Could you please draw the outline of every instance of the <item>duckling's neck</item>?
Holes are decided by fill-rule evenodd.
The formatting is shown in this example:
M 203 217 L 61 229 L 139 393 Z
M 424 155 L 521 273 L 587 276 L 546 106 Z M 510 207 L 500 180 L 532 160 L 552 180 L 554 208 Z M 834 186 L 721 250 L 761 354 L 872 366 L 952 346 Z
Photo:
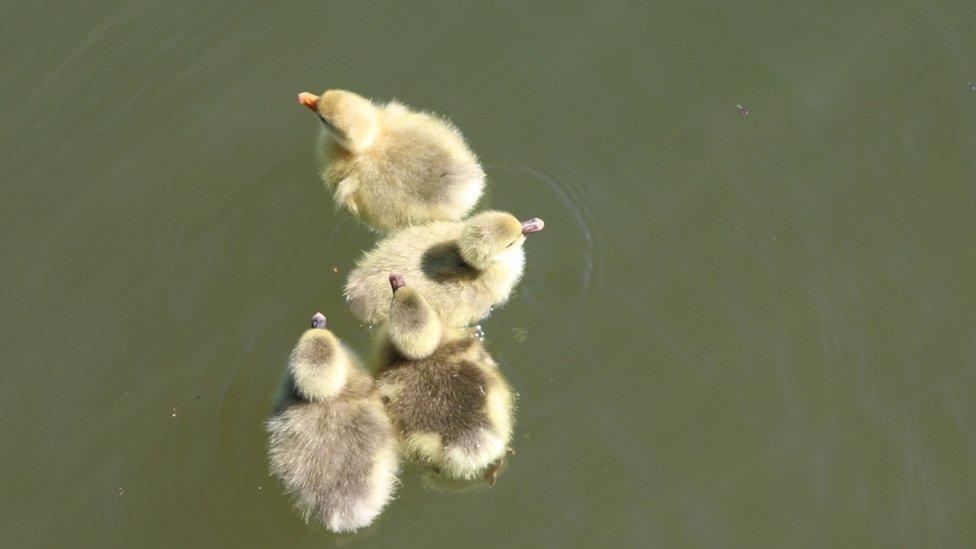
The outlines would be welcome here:
M 307 368 L 300 364 L 296 364 L 293 370 L 295 386 L 300 395 L 309 401 L 323 401 L 333 398 L 343 390 L 347 382 L 349 366 L 348 360 L 344 355 L 336 357 L 332 364 L 325 367 Z
M 521 273 L 524 267 L 524 249 L 521 246 L 508 249 L 496 256 L 488 268 L 482 270 L 487 271 L 493 271 L 497 273 L 512 272 L 516 272 Z
M 391 325 L 388 332 L 390 339 L 399 353 L 408 358 L 416 360 L 433 354 L 441 343 L 442 331 L 435 313 L 430 311 L 431 317 L 418 326 L 405 329 L 394 323 L 391 316 Z
M 496 299 L 503 299 L 507 297 L 512 288 L 522 276 L 525 258 L 523 249 L 519 247 L 504 252 L 497 257 L 490 267 L 482 271 L 479 278 L 491 291 Z

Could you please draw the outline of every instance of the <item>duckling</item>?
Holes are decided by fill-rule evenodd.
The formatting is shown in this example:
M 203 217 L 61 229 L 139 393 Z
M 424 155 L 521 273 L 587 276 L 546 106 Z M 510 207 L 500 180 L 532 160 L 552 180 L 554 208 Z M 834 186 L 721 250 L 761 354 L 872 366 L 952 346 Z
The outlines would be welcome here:
M 325 316 L 318 312 L 311 319 L 311 328 L 302 335 L 289 358 L 289 390 L 268 422 L 270 470 L 281 479 L 287 491 L 291 493 L 306 519 L 314 516 L 333 532 L 347 532 L 369 525 L 391 499 L 399 466 L 395 432 L 371 377 L 362 370 L 357 358 L 327 329 Z
M 510 387 L 479 339 L 466 330 L 443 328 L 436 312 L 420 291 L 407 287 L 402 275 L 393 272 L 389 278 L 393 294 L 377 371 L 377 385 L 399 435 L 404 454 L 426 461 L 450 477 L 467 480 L 487 470 L 486 479 L 493 484 L 498 469 L 491 464 L 500 464 L 506 453 L 512 435 L 514 398 Z
M 337 203 L 372 228 L 383 231 L 434 220 L 459 220 L 469 213 L 482 195 L 485 175 L 475 155 L 466 144 L 460 130 L 448 121 L 435 115 L 413 111 L 395 101 L 380 106 L 350 91 L 329 90 L 319 96 L 306 92 L 299 93 L 299 102 L 315 112 L 323 125 L 319 145 L 322 178 L 333 192 Z
M 460 327 L 476 322 L 487 316 L 492 307 L 506 302 L 524 270 L 524 252 L 522 246 L 526 236 L 542 230 L 545 224 L 538 217 L 520 223 L 512 214 L 487 210 L 461 222 L 434 222 L 401 230 L 378 243 L 374 249 L 364 255 L 350 273 L 345 288 L 345 296 L 354 316 L 365 323 L 378 324 L 386 320 L 389 313 L 390 291 L 386 281 L 387 273 L 397 270 L 410 279 L 447 326 Z

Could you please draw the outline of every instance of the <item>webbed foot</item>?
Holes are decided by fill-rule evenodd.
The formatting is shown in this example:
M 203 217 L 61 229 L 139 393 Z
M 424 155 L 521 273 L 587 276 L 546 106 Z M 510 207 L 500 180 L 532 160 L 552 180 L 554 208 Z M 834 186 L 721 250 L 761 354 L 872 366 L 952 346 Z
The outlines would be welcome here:
M 516 452 L 514 448 L 508 447 L 503 455 L 496 463 L 489 467 L 484 476 L 484 479 L 493 487 L 496 483 L 501 470 L 506 466 L 508 456 L 514 456 Z

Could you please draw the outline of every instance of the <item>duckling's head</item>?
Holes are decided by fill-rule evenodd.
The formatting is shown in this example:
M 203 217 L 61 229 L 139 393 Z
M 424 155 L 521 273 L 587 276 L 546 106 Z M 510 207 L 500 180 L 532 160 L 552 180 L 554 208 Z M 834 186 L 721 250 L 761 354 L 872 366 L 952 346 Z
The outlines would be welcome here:
M 511 214 L 498 211 L 486 211 L 469 218 L 464 224 L 459 241 L 460 252 L 463 259 L 472 266 L 482 270 L 487 268 L 501 256 L 520 247 L 528 235 L 543 230 L 544 222 L 537 217 L 521 222 Z
M 316 313 L 311 320 L 311 327 L 301 337 L 291 355 L 289 367 L 296 388 L 303 397 L 309 400 L 323 400 L 332 397 L 342 389 L 346 380 L 350 360 L 347 353 L 336 336 L 326 328 L 326 317 L 321 313 Z
M 304 91 L 298 95 L 299 102 L 315 112 L 332 136 L 341 147 L 352 152 L 362 152 L 371 146 L 379 133 L 378 114 L 377 108 L 367 99 L 357 94 L 342 90 L 328 90 L 320 96 Z
M 442 332 L 440 321 L 436 313 L 422 295 L 413 288 L 406 287 L 406 282 L 400 274 L 391 273 L 389 278 L 393 294 L 390 311 L 388 329 L 391 341 L 398 351 L 406 357 L 414 360 L 426 357 L 434 353 L 440 343 Z

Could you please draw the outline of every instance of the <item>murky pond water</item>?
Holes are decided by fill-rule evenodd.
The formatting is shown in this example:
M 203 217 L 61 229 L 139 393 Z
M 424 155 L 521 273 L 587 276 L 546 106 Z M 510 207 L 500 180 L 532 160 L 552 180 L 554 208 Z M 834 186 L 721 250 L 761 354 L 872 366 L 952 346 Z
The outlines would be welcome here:
M 570 3 L 528 6 L 214 2 L 180 4 L 99 2 L 5 4 L 0 10 L 0 111 L 0 304 L 3 546 L 11 546 L 418 546 L 973 546 L 976 542 L 976 230 L 976 94 L 967 83 L 976 79 L 976 4 L 956 2 Z M 294 101 L 296 91 L 342 87 L 444 113 L 462 127 L 490 177 L 486 205 L 546 219 L 548 229 L 527 242 L 527 273 L 514 299 L 484 323 L 488 344 L 520 396 L 514 457 L 494 488 L 459 492 L 431 484 L 416 467 L 405 470 L 398 498 L 368 532 L 339 538 L 303 523 L 267 473 L 263 426 L 286 356 L 314 310 L 325 311 L 338 334 L 364 352 L 370 336 L 343 307 L 340 283 L 373 235 L 335 209 L 315 175 L 315 120 Z

